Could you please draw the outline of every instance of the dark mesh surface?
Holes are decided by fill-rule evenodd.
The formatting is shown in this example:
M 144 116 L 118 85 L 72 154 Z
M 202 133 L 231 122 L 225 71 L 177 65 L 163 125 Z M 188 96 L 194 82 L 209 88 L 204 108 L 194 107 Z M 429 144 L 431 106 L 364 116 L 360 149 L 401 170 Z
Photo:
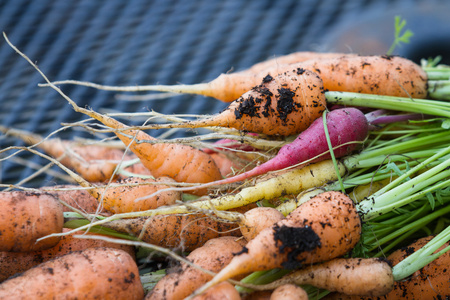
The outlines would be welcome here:
M 419 57 L 449 54 L 450 44 L 450 2 L 433 0 L 367 0 L 363 1 L 347 0 L 255 0 L 251 1 L 233 0 L 130 0 L 97 0 L 61 1 L 39 0 L 2 0 L 0 4 L 0 27 L 14 44 L 36 62 L 51 80 L 75 79 L 111 85 L 127 85 L 193 83 L 209 81 L 224 72 L 245 68 L 266 58 L 302 50 L 357 52 L 363 54 L 376 54 L 385 52 L 393 40 L 393 15 L 402 14 L 415 34 L 412 44 L 399 48 L 396 53 L 418 61 Z M 61 127 L 61 122 L 74 122 L 85 118 L 75 112 L 53 89 L 36 87 L 43 81 L 39 74 L 1 39 L 0 45 L 0 124 L 45 135 Z M 136 112 L 151 109 L 164 113 L 190 113 L 201 114 L 218 112 L 226 106 L 223 102 L 199 96 L 179 96 L 162 100 L 142 102 L 119 101 L 114 99 L 115 93 L 74 86 L 63 86 L 63 90 L 81 106 L 88 105 L 96 110 L 109 109 L 125 112 Z M 48 162 L 31 154 L 22 154 L 0 162 L 1 172 L 0 183 L 15 183 L 34 172 L 32 168 L 24 167 L 17 157 L 42 165 Z M 57 135 L 63 138 L 92 137 L 83 130 L 68 130 Z M 23 145 L 14 138 L 0 136 L 0 149 L 13 145 Z M 33 180 L 29 185 L 41 185 L 53 182 L 52 176 L 46 175 Z M 143 121 L 134 119 L 124 121 L 131 124 Z

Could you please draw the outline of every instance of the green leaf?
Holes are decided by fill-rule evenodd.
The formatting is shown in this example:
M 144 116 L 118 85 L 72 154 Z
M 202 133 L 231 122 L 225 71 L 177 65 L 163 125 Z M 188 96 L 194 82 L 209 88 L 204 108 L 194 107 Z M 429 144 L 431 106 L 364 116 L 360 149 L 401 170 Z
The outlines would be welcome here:
M 402 32 L 407 23 L 406 20 L 403 19 L 399 16 L 395 16 L 395 22 L 394 26 L 395 30 L 394 35 L 394 40 L 391 46 L 387 52 L 386 54 L 388 55 L 392 55 L 396 47 L 403 45 L 401 44 L 406 44 L 410 43 L 410 38 L 415 34 L 410 30 L 408 29 L 403 32 Z

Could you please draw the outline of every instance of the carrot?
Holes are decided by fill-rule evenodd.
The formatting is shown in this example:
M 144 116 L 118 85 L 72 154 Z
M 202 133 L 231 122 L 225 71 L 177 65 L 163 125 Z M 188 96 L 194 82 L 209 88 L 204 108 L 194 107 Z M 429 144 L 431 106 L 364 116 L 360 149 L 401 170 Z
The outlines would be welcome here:
M 284 215 L 275 208 L 267 207 L 258 207 L 250 210 L 244 213 L 243 218 L 239 223 L 240 229 L 242 234 L 247 241 L 249 241 L 256 237 L 260 232 L 266 228 L 271 227 L 276 223 L 284 219 Z
M 20 191 L 12 191 L 10 192 L 0 192 L 0 201 L 2 209 L 0 211 L 0 251 L 26 252 L 46 249 L 55 246 L 59 241 L 61 237 L 52 237 L 36 242 L 40 238 L 53 233 L 58 233 L 62 232 L 63 224 L 64 220 L 62 206 L 57 199 L 50 195 L 45 193 L 36 193 Z
M 48 249 L 29 252 L 0 252 L 0 283 L 13 275 L 27 270 L 39 264 L 72 252 L 83 250 L 88 248 L 99 247 L 117 248 L 125 251 L 134 258 L 135 256 L 135 249 L 131 246 L 105 242 L 106 241 L 91 239 L 80 239 L 74 238 L 74 235 L 84 233 L 82 232 L 77 232 L 70 235 L 63 236 L 58 244 Z M 70 229 L 64 228 L 62 232 L 66 232 Z M 86 233 L 85 234 L 91 235 L 94 233 Z
M 394 96 L 418 98 L 427 98 L 427 75 L 420 66 L 409 60 L 398 56 L 356 56 L 354 57 L 340 57 L 332 59 L 320 61 L 310 61 L 289 66 L 292 68 L 296 66 L 310 70 L 314 70 L 323 80 L 325 89 L 332 91 L 352 92 L 359 93 Z M 275 67 L 271 73 L 280 72 Z
M 450 283 L 448 273 L 448 267 L 450 263 L 450 252 L 448 251 L 440 256 L 424 267 L 405 279 L 396 281 L 393 290 L 389 293 L 376 299 L 387 299 L 391 300 L 400 299 L 444 299 L 450 295 Z M 399 249 L 390 254 L 387 259 L 395 266 L 410 255 L 422 247 L 430 241 L 432 236 L 421 238 L 407 246 Z M 353 296 L 337 293 L 329 296 L 325 299 L 364 299 L 369 300 L 374 298 Z M 446 242 L 439 250 L 444 248 L 450 246 L 450 242 Z
M 200 295 L 195 297 L 194 300 L 240 300 L 241 298 L 239 293 L 233 285 L 227 282 L 223 282 L 211 288 L 203 294 Z
M 322 118 L 318 118 L 292 142 L 284 146 L 280 149 L 275 157 L 251 170 L 229 178 L 203 185 L 203 187 L 220 184 L 227 184 L 243 180 L 272 171 L 279 170 L 294 166 L 303 166 L 307 164 L 332 158 L 331 156 Z M 328 113 L 326 120 L 328 130 L 335 157 L 341 157 L 347 155 L 356 150 L 360 142 L 364 141 L 367 137 L 368 133 L 368 125 L 364 114 L 359 110 L 355 108 L 345 108 L 334 110 Z
M 183 264 L 174 270 L 169 271 L 168 274 L 159 281 L 151 292 L 147 295 L 145 299 L 183 299 L 190 294 L 197 288 L 212 278 L 211 275 L 186 264 Z M 243 240 L 237 240 L 233 237 L 221 237 L 210 240 L 203 246 L 191 252 L 187 257 L 194 264 L 207 270 L 214 272 L 218 272 L 232 260 L 235 253 L 241 251 L 245 243 Z
M 209 155 L 197 149 L 190 146 L 180 144 L 150 143 L 156 140 L 142 131 L 127 129 L 127 126 L 110 117 L 77 107 L 75 103 L 71 102 L 72 106 L 74 107 L 75 111 L 83 113 L 98 120 L 107 126 L 119 130 L 115 133 L 130 150 L 138 156 L 143 164 L 148 168 L 155 177 L 170 177 L 174 179 L 178 182 L 197 183 L 202 183 L 217 180 L 221 177 L 220 171 Z M 204 190 L 197 193 L 204 193 Z
M 271 295 L 270 300 L 309 300 L 308 295 L 305 290 L 298 286 L 293 284 L 285 284 L 285 285 L 278 287 L 273 291 Z
M 208 83 L 204 83 L 188 85 L 157 85 L 135 86 L 118 87 L 101 85 L 88 82 L 82 82 L 73 80 L 57 81 L 52 83 L 56 85 L 63 84 L 75 84 L 93 87 L 99 89 L 115 91 L 154 91 L 180 93 L 186 93 L 202 95 L 215 98 L 225 102 L 231 102 L 237 99 L 243 94 L 248 91 L 253 87 L 259 84 L 263 78 L 267 75 L 267 71 L 278 67 L 282 68 L 286 65 L 312 60 L 321 60 L 345 56 L 353 56 L 353 54 L 335 53 L 323 53 L 315 52 L 302 51 L 277 57 L 258 63 L 247 69 L 238 72 L 222 74 L 217 78 Z M 256 74 L 263 74 L 260 78 L 256 80 Z
M 426 98 L 428 94 L 428 80 L 427 73 L 418 65 L 407 59 L 396 56 L 374 56 L 338 55 L 327 59 L 310 59 L 299 63 L 276 64 L 269 67 L 241 73 L 223 74 L 208 83 L 191 85 L 167 86 L 147 86 L 135 87 L 134 91 L 152 90 L 182 93 L 199 94 L 215 98 L 225 102 L 232 102 L 249 90 L 260 83 L 265 76 L 274 77 L 280 74 L 295 74 L 298 68 L 309 70 L 317 73 L 322 78 L 325 90 L 338 91 L 418 98 Z M 59 81 L 54 84 L 72 83 L 86 85 L 98 88 L 111 90 L 132 91 L 132 87 L 124 88 L 117 88 L 73 81 Z
M 125 213 L 129 212 L 153 209 L 158 207 L 175 203 L 180 197 L 180 192 L 168 190 L 167 184 L 175 182 L 170 178 L 166 178 L 162 177 L 157 179 L 151 178 L 130 177 L 109 185 L 103 186 L 96 185 L 89 182 L 57 161 L 52 159 L 45 155 L 33 149 L 26 149 L 26 150 L 51 160 L 71 176 L 81 187 L 86 188 L 86 191 L 99 201 L 102 206 L 112 213 Z M 153 195 L 159 190 L 163 190 L 157 195 Z M 149 194 L 154 196 L 147 197 Z
M 143 211 L 156 208 L 162 206 L 173 204 L 181 198 L 181 193 L 176 191 L 165 191 L 153 197 L 146 197 L 141 200 L 139 199 L 160 190 L 168 189 L 168 186 L 163 183 L 172 183 L 175 181 L 168 177 L 160 177 L 155 179 L 151 178 L 130 177 L 119 181 L 115 184 L 113 184 L 103 187 L 98 187 L 94 190 L 88 190 L 94 197 L 98 199 L 106 210 L 113 213 L 122 213 L 139 211 Z
M 330 291 L 337 291 L 349 295 L 370 296 L 370 297 L 386 295 L 394 288 L 394 279 L 390 263 L 386 260 L 378 258 L 338 258 L 322 263 L 313 265 L 293 272 L 280 279 L 268 284 L 255 286 L 258 289 L 274 289 L 287 284 L 306 285 L 310 285 Z
M 202 246 L 209 240 L 224 235 L 237 235 L 239 232 L 237 225 L 230 223 L 224 223 L 200 213 L 193 214 L 171 215 L 160 215 L 148 218 L 137 218 L 116 220 L 102 225 L 108 228 L 137 237 L 141 240 L 147 243 L 167 248 L 178 248 L 188 252 Z
M 423 299 L 444 299 L 450 295 L 450 283 L 448 266 L 450 265 L 450 251 L 446 252 L 421 269 L 412 274 L 411 276 L 403 280 L 397 281 L 394 290 L 390 293 L 386 295 L 386 299 L 397 299 L 401 298 L 411 299 L 420 294 Z M 415 251 L 423 246 L 432 239 L 430 237 L 426 237 L 420 239 L 408 246 L 400 249 L 388 256 L 388 258 L 395 266 L 401 261 Z M 450 242 L 446 242 L 438 251 L 450 246 Z
M 352 200 L 340 192 L 325 192 L 304 203 L 282 220 L 277 223 L 271 228 L 266 228 L 256 237 L 247 243 L 244 250 L 233 258 L 231 262 L 224 268 L 209 282 L 195 292 L 192 296 L 200 294 L 212 286 L 235 276 L 252 272 L 280 268 L 294 269 L 312 263 L 326 261 L 343 255 L 353 248 L 359 240 L 361 232 L 361 220 Z
M 237 75 L 251 74 L 258 72 L 263 72 L 271 69 L 277 66 L 288 64 L 294 64 L 311 60 L 323 60 L 345 56 L 357 56 L 355 54 L 328 52 L 321 53 L 321 52 L 304 51 L 296 52 L 272 58 L 255 64 L 249 68 L 238 72 L 225 74 L 230 76 L 228 77 L 237 77 Z
M 211 127 L 215 126 L 231 128 L 257 133 L 286 136 L 299 133 L 309 127 L 312 122 L 321 115 L 325 109 L 326 105 L 322 81 L 316 73 L 299 68 L 296 73 L 287 75 L 283 74 L 273 77 L 266 77 L 258 85 L 250 87 L 241 97 L 234 101 L 223 111 L 210 117 L 197 120 L 150 126 L 155 129 L 166 128 L 188 128 Z
M 110 248 L 90 248 L 85 250 L 71 253 L 43 263 L 25 272 L 18 276 L 5 281 L 0 286 L 0 299 L 143 299 L 144 291 L 141 283 L 137 266 L 133 258 L 126 251 Z
M 56 159 L 61 158 L 61 163 L 76 172 L 86 180 L 90 182 L 105 182 L 115 178 L 114 172 L 119 162 L 124 158 L 124 154 L 122 150 L 108 147 L 101 145 L 84 145 L 74 141 L 64 140 L 56 138 L 45 139 L 41 136 L 36 134 L 16 129 L 0 127 L 0 131 L 19 138 L 26 142 L 27 144 L 35 146 Z
M 54 186 L 50 186 L 42 187 L 39 189 L 54 196 L 68 204 L 73 207 L 82 211 L 86 213 L 95 213 L 99 207 L 99 203 L 97 199 L 90 194 L 87 190 L 83 189 L 76 185 L 58 185 Z M 63 212 L 68 212 L 72 211 L 70 208 L 64 205 L 63 208 Z M 97 213 L 107 213 L 103 209 Z

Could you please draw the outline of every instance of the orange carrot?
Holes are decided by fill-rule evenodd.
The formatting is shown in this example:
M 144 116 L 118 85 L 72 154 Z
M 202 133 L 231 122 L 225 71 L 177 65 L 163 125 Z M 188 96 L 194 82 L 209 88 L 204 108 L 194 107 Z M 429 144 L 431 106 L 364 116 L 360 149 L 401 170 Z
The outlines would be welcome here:
M 280 74 L 293 74 L 299 68 L 305 69 L 316 72 L 323 80 L 325 89 L 332 91 L 342 91 L 394 96 L 421 98 L 426 98 L 428 93 L 427 88 L 428 76 L 418 65 L 407 59 L 394 56 L 368 56 L 346 55 L 332 55 L 326 59 L 319 58 L 293 63 L 280 64 L 275 60 L 267 66 L 251 68 L 242 72 L 223 74 L 210 82 L 191 85 L 160 86 L 162 85 L 133 87 L 112 87 L 74 81 L 65 81 L 55 82 L 55 84 L 73 83 L 85 85 L 107 90 L 128 91 L 138 91 L 151 90 L 169 92 L 198 94 L 212 97 L 225 102 L 232 102 L 261 82 L 263 78 L 276 76 Z
M 88 248 L 99 247 L 117 248 L 125 251 L 134 258 L 135 256 L 135 250 L 133 246 L 119 244 L 93 239 L 77 239 L 72 235 L 81 234 L 95 235 L 92 233 L 77 232 L 72 234 L 63 236 L 58 244 L 48 249 L 29 252 L 0 252 L 0 283 L 13 275 L 27 270 L 39 264 L 60 256 L 70 253 L 70 252 L 83 250 Z M 63 232 L 69 231 L 69 229 L 64 228 Z
M 378 258 L 337 258 L 326 262 L 308 266 L 299 270 L 291 272 L 280 279 L 268 284 L 254 286 L 258 289 L 265 289 L 272 290 L 277 288 L 286 284 L 305 285 L 309 285 L 330 291 L 338 291 L 350 295 L 368 296 L 372 297 L 377 296 L 382 296 L 388 294 L 394 288 L 394 279 L 391 265 L 387 260 Z
M 155 177 L 161 177 L 165 176 L 173 178 L 178 182 L 197 183 L 204 183 L 217 180 L 221 177 L 220 171 L 210 156 L 198 149 L 182 144 L 152 143 L 155 139 L 142 131 L 129 129 L 126 125 L 110 117 L 85 109 L 79 107 L 71 100 L 67 98 L 75 111 L 83 113 L 99 121 L 105 125 L 117 130 L 115 133 L 130 150 L 137 155 L 146 168 L 148 168 Z M 199 190 L 195 192 L 199 194 L 204 194 L 206 190 Z
M 404 280 L 396 281 L 393 290 L 389 293 L 383 296 L 376 298 L 379 299 L 393 300 L 408 299 L 446 299 L 450 294 L 450 283 L 448 273 L 450 262 L 450 251 L 448 251 L 436 259 Z M 394 266 L 396 265 L 411 254 L 425 245 L 434 237 L 429 236 L 420 239 L 407 246 L 397 250 L 388 256 L 388 258 Z M 352 296 L 336 293 L 329 296 L 325 299 L 330 299 L 369 300 L 374 298 L 366 297 Z M 449 246 L 450 242 L 446 242 L 438 251 Z
M 240 300 L 241 298 L 239 293 L 233 285 L 227 282 L 223 282 L 211 288 L 203 294 L 198 296 L 193 299 L 195 300 Z
M 9 279 L 0 284 L 0 299 L 46 299 L 137 299 L 141 300 L 144 296 L 144 291 L 140 280 L 138 268 L 133 258 L 126 251 L 110 248 L 89 248 L 82 251 L 76 251 L 43 263 L 15 277 Z
M 233 102 L 224 110 L 220 113 L 207 118 L 184 122 L 150 126 L 154 128 L 193 128 L 219 126 L 231 128 L 270 135 L 281 135 L 286 136 L 299 133 L 307 128 L 316 119 L 320 117 L 326 106 L 326 102 L 321 78 L 316 73 L 298 68 L 294 74 L 282 74 L 272 77 L 268 76 L 256 85 L 250 87 L 240 98 Z
M 165 184 L 175 182 L 174 180 L 168 177 L 160 177 L 156 179 L 150 178 L 129 177 L 107 186 L 101 187 L 97 186 L 97 189 L 87 189 L 101 204 L 107 211 L 114 213 L 123 213 L 141 211 L 152 209 L 162 206 L 174 204 L 177 200 L 181 199 L 181 194 L 180 192 L 168 190 L 160 193 L 152 197 L 144 197 L 160 190 L 167 189 L 170 187 Z
M 121 87 L 107 86 L 85 82 L 70 80 L 53 82 L 56 84 L 76 84 L 83 85 L 105 90 L 122 91 L 130 92 L 131 91 L 155 91 L 181 93 L 197 94 L 215 98 L 225 102 L 231 102 L 237 99 L 243 94 L 248 91 L 253 87 L 259 84 L 272 68 L 278 68 L 281 70 L 277 74 L 284 73 L 283 69 L 288 65 L 313 60 L 323 60 L 345 56 L 357 56 L 353 54 L 333 53 L 323 53 L 302 51 L 277 57 L 258 63 L 247 69 L 238 72 L 222 74 L 215 79 L 207 83 L 194 84 L 190 85 L 154 85 Z M 276 74 L 272 74 L 274 77 Z
M 172 300 L 183 299 L 203 284 L 212 278 L 211 275 L 186 264 L 183 264 L 174 270 L 170 270 L 167 275 L 160 280 L 151 292 L 147 295 L 145 299 L 161 299 Z M 221 237 L 210 240 L 203 246 L 191 252 L 187 257 L 194 264 L 212 272 L 218 272 L 231 261 L 235 253 L 242 251 L 245 242 L 241 240 L 237 240 L 233 237 Z
M 293 284 L 285 284 L 285 285 L 278 287 L 273 291 L 271 295 L 270 300 L 309 300 L 308 295 L 305 290 L 298 286 Z
M 122 150 L 103 146 L 99 144 L 88 145 L 84 145 L 74 141 L 65 140 L 61 140 L 57 138 L 45 139 L 41 136 L 36 134 L 16 129 L 9 129 L 4 127 L 0 127 L 0 131 L 4 132 L 9 135 L 17 137 L 21 139 L 30 145 L 34 145 L 49 155 L 56 159 L 61 158 L 60 162 L 67 167 L 72 169 L 89 182 L 105 182 L 114 179 L 113 175 L 117 165 L 124 158 L 124 154 Z
M 340 192 L 325 192 L 304 203 L 282 220 L 277 223 L 271 228 L 267 228 L 248 243 L 243 251 L 234 257 L 232 261 L 224 268 L 209 282 L 195 292 L 192 296 L 200 294 L 212 286 L 223 281 L 236 276 L 252 272 L 284 267 L 292 270 L 304 264 L 326 261 L 343 255 L 353 248 L 360 239 L 361 229 L 361 220 L 352 200 Z
M 168 188 L 167 184 L 175 182 L 172 178 L 149 178 L 131 177 L 109 185 L 103 186 L 96 185 L 89 182 L 57 161 L 52 161 L 70 175 L 81 187 L 86 188 L 86 191 L 99 201 L 108 211 L 115 213 L 125 213 L 135 211 L 147 210 L 161 206 L 172 204 L 180 198 L 180 193 L 176 191 L 172 191 Z M 51 159 L 47 156 L 33 149 L 27 149 L 28 151 L 46 158 Z M 149 194 L 154 196 L 147 197 Z M 158 195 L 154 194 L 159 191 Z
M 252 74 L 258 72 L 263 72 L 271 69 L 277 66 L 288 64 L 295 64 L 311 60 L 322 60 L 341 57 L 344 56 L 356 56 L 356 54 L 350 54 L 331 52 L 322 52 L 304 51 L 296 52 L 272 58 L 255 64 L 249 68 L 238 72 L 232 73 L 228 73 L 226 74 L 237 78 L 238 75 Z
M 239 235 L 238 226 L 232 223 L 220 222 L 218 220 L 199 213 L 192 214 L 170 215 L 160 215 L 148 218 L 143 218 L 123 219 L 112 221 L 102 225 L 108 228 L 134 236 L 139 237 L 142 241 L 167 248 L 178 248 L 188 252 L 202 246 L 209 240 L 224 235 Z
M 243 214 L 243 218 L 239 220 L 239 224 L 241 232 L 243 236 L 248 241 L 249 241 L 256 237 L 260 232 L 266 228 L 272 227 L 276 223 L 284 219 L 284 215 L 275 208 L 267 207 L 258 207 L 252 209 L 248 211 Z
M 2 209 L 0 211 L 0 251 L 26 252 L 46 249 L 55 246 L 59 241 L 61 237 L 52 237 L 36 242 L 36 240 L 49 234 L 62 232 L 63 224 L 64 220 L 62 206 L 55 197 L 45 193 L 39 193 L 20 191 L 12 191 L 10 192 L 0 192 L 0 201 Z
M 39 189 L 54 196 L 68 204 L 73 207 L 82 211 L 86 213 L 95 213 L 99 207 L 99 203 L 97 199 L 90 194 L 87 190 L 83 189 L 76 185 L 58 185 L 54 186 L 50 186 L 42 187 Z M 68 212 L 72 211 L 70 208 L 64 205 L 63 208 L 63 212 Z M 107 213 L 103 209 L 97 212 L 99 213 Z

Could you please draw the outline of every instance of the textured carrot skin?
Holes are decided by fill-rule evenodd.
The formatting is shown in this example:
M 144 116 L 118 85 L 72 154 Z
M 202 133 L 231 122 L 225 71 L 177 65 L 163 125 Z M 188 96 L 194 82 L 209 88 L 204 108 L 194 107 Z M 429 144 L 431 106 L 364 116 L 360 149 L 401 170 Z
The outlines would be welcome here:
M 102 206 L 108 211 L 112 213 L 124 213 L 149 210 L 150 209 L 154 209 L 161 206 L 174 204 L 177 200 L 181 199 L 181 193 L 176 191 L 166 191 L 151 197 L 146 197 L 149 195 L 159 190 L 170 188 L 166 184 L 175 182 L 172 178 L 168 177 L 152 178 L 129 177 L 118 182 L 116 186 L 112 185 L 98 188 L 98 191 L 92 191 L 92 193 Z
M 74 237 L 75 234 L 81 234 L 96 235 L 92 233 L 86 233 L 81 231 L 68 235 L 62 236 L 58 244 L 53 247 L 48 249 L 29 252 L 0 252 L 0 282 L 1 282 L 18 273 L 23 272 L 42 263 L 69 253 L 75 251 L 80 251 L 88 248 L 97 247 L 117 248 L 125 251 L 133 257 L 135 257 L 135 250 L 133 246 L 119 244 L 93 239 L 79 239 Z M 65 228 L 62 232 L 66 232 L 70 230 Z
M 213 287 L 207 291 L 203 294 L 193 298 L 192 300 L 241 300 L 241 297 L 239 293 L 236 289 L 231 283 L 227 282 L 223 282 Z
M 20 191 L 13 191 L 11 192 L 0 192 L 0 203 L 2 208 L 0 211 L 0 251 L 26 252 L 46 249 L 52 247 L 58 243 L 60 239 L 59 237 L 46 238 L 38 242 L 36 240 L 47 235 L 54 233 L 60 233 L 63 228 L 64 219 L 62 206 L 54 196 L 44 193 L 35 193 Z
M 270 300 L 309 300 L 308 295 L 306 291 L 300 287 L 296 285 L 290 284 L 286 284 L 275 289 L 272 293 L 270 297 Z
M 192 251 L 203 245 L 208 241 L 214 238 L 225 235 L 241 235 L 237 225 L 232 223 L 224 223 L 203 214 L 195 213 L 190 214 L 170 215 L 159 215 L 149 218 L 141 218 L 117 220 L 104 224 L 104 226 L 120 232 L 131 234 L 138 237 L 145 242 L 167 248 L 177 248 L 187 252 Z
M 438 299 L 448 299 L 450 296 L 450 278 L 449 274 L 450 256 L 450 252 L 448 251 L 438 258 L 409 277 L 403 280 L 395 282 L 393 290 L 389 293 L 383 296 L 377 297 L 370 297 L 350 296 L 338 293 L 329 295 L 326 299 L 359 300 L 389 300 Z M 407 246 L 397 250 L 387 257 L 394 266 L 415 251 L 419 249 L 432 239 L 432 235 L 420 239 Z M 450 245 L 447 241 L 438 251 Z
M 90 248 L 85 250 L 74 252 L 41 264 L 23 273 L 0 284 L 0 299 L 46 299 L 134 299 L 141 300 L 144 296 L 144 291 L 139 276 L 139 271 L 135 261 L 129 254 L 122 250 L 109 248 Z
M 234 101 L 244 93 L 260 83 L 263 78 L 268 75 L 274 77 L 279 74 L 294 74 L 298 68 L 306 69 L 317 73 L 322 79 L 326 90 L 364 93 L 404 97 L 427 98 L 427 75 L 418 65 L 404 58 L 392 56 L 365 56 L 345 55 L 334 58 L 311 60 L 290 64 L 278 64 L 269 68 L 264 68 L 252 73 L 223 74 L 209 83 L 207 95 L 226 102 Z

